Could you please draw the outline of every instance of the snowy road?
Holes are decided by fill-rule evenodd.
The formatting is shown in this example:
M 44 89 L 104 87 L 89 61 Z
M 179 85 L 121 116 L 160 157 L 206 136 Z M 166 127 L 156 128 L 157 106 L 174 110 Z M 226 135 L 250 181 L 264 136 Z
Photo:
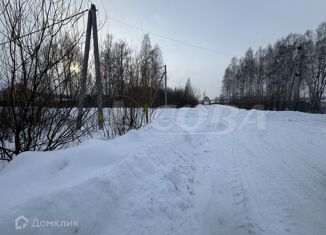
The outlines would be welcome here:
M 199 184 L 197 191 L 200 195 L 198 204 L 200 213 L 205 215 L 202 220 L 202 234 L 325 234 L 326 230 L 325 222 L 326 202 L 326 171 L 325 160 L 314 158 L 325 156 L 321 151 L 317 156 L 312 146 L 307 146 L 309 137 L 302 140 L 302 136 L 295 135 L 284 137 L 285 133 L 281 132 L 272 138 L 265 138 L 269 133 L 238 131 L 228 137 L 219 139 L 220 145 L 212 145 L 211 142 L 216 142 L 215 138 L 208 138 L 200 151 L 201 159 L 198 163 L 202 172 L 198 173 Z
M 0 212 L 0 228 L 1 234 L 101 234 L 201 234 L 205 235 L 234 234 L 326 234 L 326 115 L 317 115 L 289 112 L 251 112 L 223 106 L 200 106 L 195 109 L 164 110 L 155 122 L 138 131 L 133 131 L 124 136 L 108 142 L 93 140 L 71 149 L 49 153 L 26 153 L 18 158 L 8 167 L 0 172 L 1 202 L 6 201 Z M 31 220 L 79 220 L 79 227 L 71 228 L 45 227 L 37 228 L 30 226 Z M 15 230 L 14 221 L 18 215 L 23 215 L 29 219 L 28 226 L 23 230 Z

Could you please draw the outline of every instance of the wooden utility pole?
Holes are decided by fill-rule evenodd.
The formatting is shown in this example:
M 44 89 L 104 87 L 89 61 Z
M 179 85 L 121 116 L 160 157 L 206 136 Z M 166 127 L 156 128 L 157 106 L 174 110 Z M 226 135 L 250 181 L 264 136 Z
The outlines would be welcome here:
M 78 129 L 80 129 L 82 125 L 83 112 L 84 102 L 84 98 L 86 94 L 86 82 L 87 78 L 88 62 L 90 45 L 91 33 L 91 29 L 92 23 L 91 18 L 92 20 L 91 13 L 92 15 L 91 11 L 88 11 L 88 19 L 87 24 L 86 39 L 84 53 L 83 65 L 82 70 L 82 76 L 80 92 L 79 97 L 78 111 L 77 124 Z
M 82 73 L 81 87 L 79 99 L 78 111 L 77 124 L 79 129 L 81 128 L 82 124 L 83 117 L 84 99 L 86 95 L 86 88 L 88 69 L 88 63 L 90 46 L 91 32 L 93 27 L 93 35 L 95 67 L 96 84 L 97 90 L 97 95 L 98 117 L 98 123 L 99 129 L 103 130 L 103 124 L 104 120 L 102 104 L 102 84 L 99 55 L 98 38 L 97 22 L 96 15 L 96 8 L 94 4 L 92 4 L 90 9 L 88 13 L 88 19 L 87 24 L 86 39 L 83 64 Z
M 298 111 L 299 106 L 300 92 L 300 87 L 302 79 L 302 65 L 303 55 L 303 51 L 301 46 L 300 46 L 297 48 L 298 52 L 298 57 L 297 64 L 296 68 L 294 72 L 294 77 L 293 96 L 293 105 L 292 109 L 295 111 Z
M 167 67 L 165 64 L 164 69 L 165 83 L 165 107 L 166 109 L 168 104 L 167 101 Z
M 297 111 L 298 111 L 299 107 L 300 95 L 300 86 L 303 80 L 304 78 L 304 80 L 308 86 L 310 92 L 314 103 L 318 100 L 317 95 L 317 94 L 312 83 L 312 82 L 309 77 L 305 76 L 304 77 L 302 73 L 303 69 L 303 65 L 302 63 L 304 60 L 304 49 L 302 45 L 299 45 L 297 49 L 296 62 L 294 71 L 294 75 L 290 90 L 289 101 L 289 106 L 290 110 Z
M 303 53 L 302 46 L 298 46 L 294 60 L 295 60 L 295 64 L 292 81 L 290 85 L 290 90 L 288 100 L 288 107 L 290 110 L 297 111 L 299 107 L 300 91 L 300 87 L 302 80 L 302 63 L 304 54 Z
M 103 124 L 104 120 L 102 104 L 102 94 L 103 90 L 102 85 L 101 71 L 100 66 L 99 52 L 98 41 L 98 32 L 97 25 L 96 12 L 96 8 L 94 4 L 92 4 L 91 7 L 92 15 L 93 35 L 94 50 L 95 64 L 95 74 L 96 78 L 97 94 L 98 117 L 98 123 L 99 129 L 103 130 Z

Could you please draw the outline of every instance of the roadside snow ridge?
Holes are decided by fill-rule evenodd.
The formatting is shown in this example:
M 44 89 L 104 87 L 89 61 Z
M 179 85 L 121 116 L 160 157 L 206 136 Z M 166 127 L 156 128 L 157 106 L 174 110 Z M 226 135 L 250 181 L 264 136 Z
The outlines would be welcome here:
M 230 234 L 234 235 L 251 234 L 326 234 L 326 115 L 315 115 L 296 112 L 277 112 L 247 111 L 225 106 L 215 106 L 199 106 L 194 109 L 175 109 L 161 110 L 158 119 L 138 131 L 131 131 L 123 136 L 110 141 L 90 140 L 76 147 L 59 151 L 43 153 L 28 152 L 20 155 L 4 169 L 0 171 L 1 204 L 0 217 L 0 234 L 101 234 L 105 235 L 202 234 Z M 71 220 L 78 221 L 79 227 L 31 227 L 35 220 L 42 221 Z M 20 230 L 15 230 L 14 219 L 21 215 L 28 217 L 28 225 Z

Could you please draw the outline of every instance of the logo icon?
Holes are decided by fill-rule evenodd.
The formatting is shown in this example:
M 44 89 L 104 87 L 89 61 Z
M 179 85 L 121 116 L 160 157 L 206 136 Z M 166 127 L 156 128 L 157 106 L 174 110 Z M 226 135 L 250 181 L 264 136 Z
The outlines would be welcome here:
M 21 230 L 25 228 L 28 225 L 29 219 L 22 215 L 18 217 L 15 220 L 15 229 L 17 230 Z

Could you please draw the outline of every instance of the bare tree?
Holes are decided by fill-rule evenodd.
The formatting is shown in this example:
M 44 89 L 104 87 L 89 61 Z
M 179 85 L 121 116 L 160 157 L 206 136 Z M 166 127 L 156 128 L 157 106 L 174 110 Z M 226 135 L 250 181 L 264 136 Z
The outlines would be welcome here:
M 131 47 L 123 40 L 113 41 L 113 37 L 108 35 L 104 43 L 101 55 L 102 70 L 105 87 L 105 95 L 104 104 L 112 107 L 115 100 L 119 100 L 123 102 L 124 107 L 115 107 L 116 109 L 110 111 L 109 116 L 105 119 L 109 120 L 107 129 L 110 129 L 110 136 L 113 137 L 124 133 L 131 129 L 136 129 L 140 127 L 151 120 L 155 113 L 154 109 L 158 106 L 156 102 L 160 96 L 160 91 L 163 86 L 163 62 L 160 48 L 156 44 L 153 48 L 149 36 L 145 34 L 140 50 Z
M 60 0 L 56 1 L 36 0 L 3 0 L 0 4 L 0 11 L 1 33 L 2 38 L 0 59 L 2 94 L 2 98 L 0 110 L 1 125 L 0 134 L 0 155 L 2 159 L 10 160 L 16 155 L 22 152 L 32 150 L 40 150 L 47 151 L 65 147 L 75 141 L 86 133 L 85 129 L 80 131 L 75 128 L 75 98 L 78 91 L 78 71 L 73 71 L 73 67 L 80 63 L 80 54 L 79 45 L 83 34 L 78 29 L 78 19 L 83 16 L 84 3 L 76 0 Z M 85 114 L 85 118 L 90 116 Z

